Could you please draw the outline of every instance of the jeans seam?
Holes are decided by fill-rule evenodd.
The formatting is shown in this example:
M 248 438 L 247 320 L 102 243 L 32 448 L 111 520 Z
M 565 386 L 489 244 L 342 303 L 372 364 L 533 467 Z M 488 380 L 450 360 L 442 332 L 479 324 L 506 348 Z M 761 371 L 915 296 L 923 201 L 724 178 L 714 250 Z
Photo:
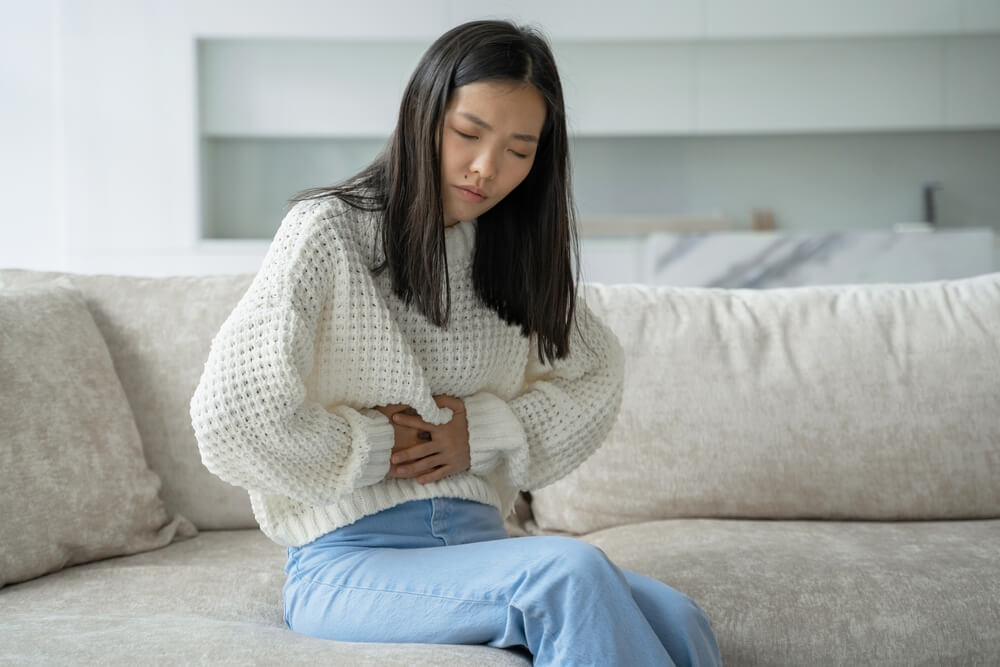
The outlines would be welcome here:
M 476 599 L 461 597 L 456 597 L 409 591 L 368 587 L 326 582 L 319 580 L 314 579 L 310 580 L 304 580 L 300 583 L 304 583 L 340 589 L 366 591 L 375 593 L 398 594 L 447 600 L 458 602 L 466 602 L 476 604 L 488 605 L 503 604 L 509 606 L 509 603 L 494 598 Z
M 439 509 L 438 504 L 435 498 L 430 499 L 431 509 L 431 515 L 429 521 L 430 534 L 435 538 L 440 540 L 443 546 L 449 546 L 448 540 L 444 536 L 437 533 L 435 523 Z M 441 506 L 441 510 L 442 516 L 446 511 L 445 506 Z

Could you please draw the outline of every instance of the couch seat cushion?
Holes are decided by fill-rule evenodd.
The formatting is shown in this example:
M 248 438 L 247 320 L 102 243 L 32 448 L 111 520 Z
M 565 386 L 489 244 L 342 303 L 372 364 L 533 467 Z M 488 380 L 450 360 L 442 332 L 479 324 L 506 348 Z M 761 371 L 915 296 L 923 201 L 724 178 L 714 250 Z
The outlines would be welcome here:
M 516 652 L 480 646 L 346 643 L 322 640 L 296 634 L 284 627 L 282 615 L 285 551 L 256 530 L 202 532 L 198 537 L 155 551 L 76 567 L 0 590 L 0 662 L 18 664 L 184 665 L 189 664 L 291 664 L 396 665 L 470 665 L 527 667 L 531 662 Z
M 712 619 L 726 666 L 745 665 L 997 665 L 1000 654 L 1000 520 L 933 522 L 841 522 L 724 520 L 706 519 L 656 521 L 607 529 L 587 536 L 585 540 L 603 549 L 619 566 L 658 578 L 695 599 Z

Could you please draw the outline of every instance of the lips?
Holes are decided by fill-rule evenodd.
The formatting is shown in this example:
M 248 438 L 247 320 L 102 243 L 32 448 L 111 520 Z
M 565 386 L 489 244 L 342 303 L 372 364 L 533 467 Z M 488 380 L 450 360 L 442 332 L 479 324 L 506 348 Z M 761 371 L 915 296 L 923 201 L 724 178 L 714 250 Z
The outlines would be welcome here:
M 475 202 L 480 202 L 487 199 L 485 192 L 478 188 L 470 186 L 455 186 L 459 196 L 466 201 Z

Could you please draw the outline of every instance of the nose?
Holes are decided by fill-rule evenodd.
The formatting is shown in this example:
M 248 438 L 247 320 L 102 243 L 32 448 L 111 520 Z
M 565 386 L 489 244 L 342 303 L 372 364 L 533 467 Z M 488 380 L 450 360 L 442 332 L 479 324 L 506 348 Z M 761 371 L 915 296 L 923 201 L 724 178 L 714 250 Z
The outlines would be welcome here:
M 475 155 L 470 167 L 471 171 L 484 180 L 490 180 L 496 177 L 497 171 L 497 160 L 492 150 L 482 150 Z

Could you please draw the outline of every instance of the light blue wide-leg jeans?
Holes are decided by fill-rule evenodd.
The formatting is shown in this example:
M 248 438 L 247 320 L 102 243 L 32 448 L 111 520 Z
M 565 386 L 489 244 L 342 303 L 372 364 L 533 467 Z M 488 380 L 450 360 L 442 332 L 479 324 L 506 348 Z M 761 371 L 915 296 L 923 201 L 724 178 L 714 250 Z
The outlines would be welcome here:
M 285 622 L 294 632 L 341 641 L 483 644 L 499 647 L 524 646 L 532 653 L 535 666 L 609 665 L 636 666 L 722 664 L 709 618 L 690 598 L 654 579 L 615 567 L 601 550 L 575 538 L 545 536 L 508 538 L 498 511 L 490 506 L 466 500 L 438 498 L 412 501 L 366 517 L 303 546 L 289 548 L 284 589 Z

